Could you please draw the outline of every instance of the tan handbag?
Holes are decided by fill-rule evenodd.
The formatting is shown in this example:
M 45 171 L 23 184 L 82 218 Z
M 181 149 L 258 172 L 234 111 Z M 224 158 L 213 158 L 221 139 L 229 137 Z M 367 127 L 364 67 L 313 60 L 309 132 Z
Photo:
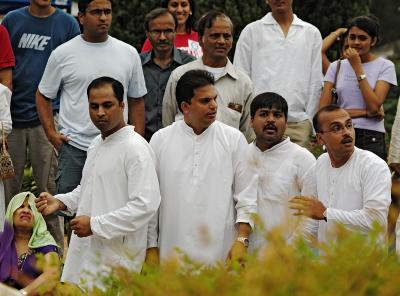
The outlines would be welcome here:
M 3 179 L 10 179 L 15 177 L 15 174 L 13 164 L 10 156 L 7 150 L 5 138 L 5 134 L 3 126 L 3 122 L 1 122 L 2 138 L 2 144 L 0 148 L 0 178 Z

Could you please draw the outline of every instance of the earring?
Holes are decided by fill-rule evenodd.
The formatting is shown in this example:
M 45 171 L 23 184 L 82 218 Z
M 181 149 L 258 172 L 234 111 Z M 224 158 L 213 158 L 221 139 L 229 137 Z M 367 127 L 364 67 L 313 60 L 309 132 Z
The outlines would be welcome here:
M 190 11 L 189 15 L 192 15 L 192 11 Z

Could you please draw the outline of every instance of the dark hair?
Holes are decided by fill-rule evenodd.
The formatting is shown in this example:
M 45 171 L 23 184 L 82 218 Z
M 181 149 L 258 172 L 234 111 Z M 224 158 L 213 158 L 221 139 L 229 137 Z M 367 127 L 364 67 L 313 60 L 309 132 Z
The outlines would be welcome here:
M 313 123 L 314 129 L 316 132 L 321 132 L 321 129 L 319 121 L 319 117 L 321 113 L 327 112 L 331 112 L 343 109 L 339 105 L 333 104 L 329 104 L 331 105 L 327 105 L 318 110 L 318 112 L 314 115 L 313 119 Z
M 200 38 L 203 36 L 206 28 L 211 28 L 214 22 L 217 18 L 226 18 L 231 23 L 232 29 L 232 33 L 233 35 L 234 28 L 233 24 L 229 17 L 222 12 L 220 11 L 212 10 L 203 15 L 200 19 L 197 26 L 197 30 Z
M 93 1 L 95 0 L 78 0 L 78 11 L 81 13 L 85 13 L 86 10 L 88 5 Z M 111 0 L 107 0 L 112 4 L 113 4 L 113 1 Z
M 340 57 L 342 57 L 344 52 L 344 50 L 348 48 L 348 43 L 345 48 L 345 44 L 348 37 L 348 31 L 345 32 L 347 33 L 345 33 L 338 38 L 339 39 L 338 41 Z
M 195 20 L 196 7 L 195 0 L 189 0 L 189 2 L 191 13 L 186 21 L 186 31 L 189 35 L 193 29 L 195 31 L 196 18 Z M 161 7 L 164 8 L 168 8 L 168 4 L 170 0 L 161 0 Z
M 272 92 L 265 92 L 256 96 L 253 100 L 250 106 L 250 114 L 253 119 L 258 109 L 263 108 L 270 108 L 268 109 L 275 108 L 283 112 L 285 116 L 285 120 L 287 121 L 288 109 L 288 105 L 286 100 L 280 95 L 276 93 Z
M 372 15 L 368 15 L 370 16 L 360 16 L 356 17 L 351 20 L 350 21 L 347 27 L 348 31 L 346 32 L 349 32 L 352 27 L 357 27 L 362 30 L 366 32 L 372 38 L 376 38 L 376 42 L 377 44 L 380 40 L 380 25 L 379 20 L 376 16 Z
M 153 20 L 160 16 L 169 14 L 170 15 L 173 17 L 175 25 L 175 29 L 176 29 L 178 25 L 178 21 L 176 15 L 175 15 L 171 13 L 165 8 L 157 8 L 147 13 L 149 14 L 146 14 L 144 22 L 144 28 L 147 33 L 149 30 L 149 23 Z
M 123 102 L 124 94 L 124 88 L 121 82 L 113 78 L 105 76 L 101 77 L 93 80 L 89 85 L 87 89 L 87 95 L 89 99 L 90 90 L 99 88 L 105 85 L 110 84 L 112 87 L 114 94 L 114 95 L 120 103 Z
M 176 98 L 179 110 L 182 112 L 181 105 L 182 102 L 186 102 L 190 104 L 191 100 L 194 95 L 194 90 L 201 87 L 208 85 L 214 85 L 215 82 L 214 77 L 211 73 L 205 70 L 195 69 L 197 70 L 190 70 L 181 76 L 177 83 L 176 88 Z

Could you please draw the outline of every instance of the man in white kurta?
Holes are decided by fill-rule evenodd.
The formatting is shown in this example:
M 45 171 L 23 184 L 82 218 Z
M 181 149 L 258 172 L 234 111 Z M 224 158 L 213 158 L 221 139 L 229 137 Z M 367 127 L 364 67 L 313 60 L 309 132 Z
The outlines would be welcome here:
M 244 70 L 250 77 L 254 86 L 254 96 L 264 92 L 274 92 L 279 94 L 287 100 L 289 106 L 288 125 L 286 132 L 294 142 L 304 146 L 308 146 L 308 140 L 312 130 L 311 123 L 312 118 L 317 110 L 322 82 L 322 65 L 321 50 L 322 40 L 320 32 L 315 26 L 300 19 L 292 11 L 292 0 L 267 1 L 271 11 L 262 18 L 247 25 L 242 31 L 236 46 L 234 61 L 234 65 Z
M 314 223 L 308 225 L 313 227 L 308 229 L 315 235 L 317 233 L 319 242 L 327 242 L 335 238 L 336 224 L 339 223 L 349 229 L 359 231 L 366 234 L 373 228 L 373 223 L 376 221 L 386 229 L 388 210 L 391 200 L 391 178 L 389 170 L 385 162 L 371 152 L 354 147 L 354 152 L 351 157 L 343 166 L 338 168 L 332 167 L 328 154 L 326 153 L 319 157 L 315 166 L 310 172 L 310 176 L 316 183 L 314 189 L 314 193 L 318 198 L 326 207 L 326 217 L 327 221 L 321 220 L 313 220 Z
M 58 209 L 70 212 L 76 213 L 76 218 L 71 221 L 71 227 L 74 232 L 71 239 L 61 280 L 78 284 L 81 278 L 87 279 L 90 286 L 97 277 L 87 277 L 86 271 L 94 275 L 108 266 L 122 266 L 135 271 L 140 271 L 145 257 L 148 223 L 156 212 L 160 202 L 160 195 L 152 150 L 145 140 L 134 131 L 134 127 L 125 124 L 123 114 L 123 95 L 117 101 L 113 96 L 113 90 L 110 83 L 119 84 L 119 94 L 123 94 L 123 87 L 121 83 L 102 77 L 95 80 L 89 86 L 89 108 L 92 121 L 100 130 L 102 134 L 94 139 L 89 148 L 80 185 L 74 191 L 64 194 L 58 194 L 54 198 L 43 192 L 37 202 L 38 209 L 46 214 L 46 206 L 56 199 Z M 115 111 L 113 117 L 107 113 L 110 108 L 110 103 L 119 102 L 119 109 Z M 117 116 L 118 126 L 107 127 Z M 82 219 L 86 219 L 87 230 L 82 223 Z M 93 99 L 98 97 L 103 100 L 99 103 Z M 43 200 L 48 203 L 44 207 Z M 94 118 L 98 112 L 98 119 Z
M 318 158 L 317 162 L 306 178 L 304 193 L 317 199 L 306 197 L 298 197 L 293 200 L 293 208 L 299 210 L 300 214 L 311 218 L 305 225 L 305 234 L 316 236 L 319 242 L 328 242 L 336 239 L 336 225 L 340 224 L 351 230 L 367 234 L 373 229 L 374 222 L 378 222 L 386 230 L 388 210 L 391 200 L 391 178 L 389 168 L 384 161 L 371 152 L 354 147 L 354 129 L 350 117 L 346 111 L 335 105 L 328 105 L 320 110 L 316 115 L 314 121 L 314 126 L 316 126 L 317 138 L 320 143 L 326 145 L 328 153 L 323 154 Z
M 290 141 L 290 138 L 284 135 L 286 128 L 288 108 L 286 100 L 276 93 L 266 92 L 268 93 L 262 93 L 255 97 L 250 106 L 251 120 L 252 126 L 256 135 L 256 140 L 252 143 L 248 145 L 259 177 L 258 186 L 258 215 L 263 225 L 260 230 L 256 225 L 254 232 L 250 236 L 250 250 L 256 250 L 267 246 L 266 233 L 278 227 L 281 228 L 286 239 L 290 240 L 299 220 L 292 215 L 293 210 L 289 210 L 288 201 L 293 197 L 301 194 L 306 174 L 315 163 L 315 157 L 306 149 Z
M 156 226 L 150 227 L 148 248 L 159 247 L 161 260 L 174 255 L 177 247 L 191 258 L 206 264 L 211 264 L 218 260 L 225 260 L 233 244 L 238 240 L 244 243 L 247 238 L 240 237 L 241 224 L 252 225 L 251 215 L 256 212 L 256 187 L 257 177 L 247 157 L 247 143 L 245 137 L 236 129 L 215 120 L 216 112 L 216 91 L 213 85 L 213 77 L 203 85 L 193 87 L 192 93 L 187 102 L 179 102 L 180 83 L 190 75 L 197 84 L 206 76 L 210 77 L 210 73 L 203 70 L 192 70 L 184 74 L 178 82 L 177 87 L 178 106 L 182 106 L 184 118 L 155 133 L 150 142 L 156 156 L 156 168 L 159 179 L 162 200 L 159 212 L 159 233 Z
M 84 166 L 81 184 L 73 192 L 54 196 L 65 204 L 71 212 L 76 212 L 77 216 L 86 215 L 91 217 L 91 229 L 94 235 L 80 239 L 74 234 L 72 235 L 61 280 L 78 283 L 84 269 L 95 274 L 100 266 L 96 266 L 96 261 L 106 265 L 120 265 L 135 271 L 140 271 L 145 256 L 147 233 L 147 223 L 156 211 L 159 203 L 159 194 L 156 174 L 152 162 L 152 151 L 143 138 L 134 131 L 132 126 L 127 126 L 103 140 L 100 135 L 95 138 L 88 150 L 88 156 Z

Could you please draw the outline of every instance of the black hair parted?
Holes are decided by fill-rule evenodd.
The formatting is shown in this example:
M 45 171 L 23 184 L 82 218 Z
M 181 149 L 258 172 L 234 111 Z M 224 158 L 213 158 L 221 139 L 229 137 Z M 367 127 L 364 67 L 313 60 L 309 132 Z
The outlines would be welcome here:
M 146 14 L 144 22 L 144 28 L 147 33 L 149 30 L 149 23 L 153 20 L 160 16 L 169 14 L 170 15 L 173 17 L 175 25 L 175 29 L 176 31 L 178 24 L 177 16 L 171 13 L 165 8 L 157 8 L 147 13 L 149 14 Z
M 191 100 L 194 95 L 194 91 L 198 88 L 208 85 L 214 85 L 215 81 L 213 74 L 205 70 L 195 69 L 197 70 L 190 70 L 181 76 L 177 83 L 176 88 L 176 98 L 179 110 L 182 112 L 181 105 L 182 102 L 186 102 L 190 104 Z
M 250 107 L 250 112 L 251 118 L 255 118 L 254 117 L 258 109 L 263 108 L 270 108 L 268 109 L 275 108 L 283 112 L 285 116 L 285 120 L 287 121 L 288 109 L 288 105 L 286 100 L 280 95 L 276 93 L 272 92 L 265 92 L 258 95 L 253 99 L 251 104 Z
M 81 13 L 85 13 L 86 10 L 88 5 L 95 0 L 78 0 L 78 11 Z M 113 1 L 112 0 L 108 0 L 111 4 L 112 5 L 113 5 Z
M 205 31 L 207 28 L 211 28 L 213 24 L 217 18 L 223 18 L 228 19 L 231 24 L 232 30 L 232 34 L 233 36 L 234 27 L 232 22 L 228 16 L 222 12 L 220 11 L 215 10 L 211 10 L 202 16 L 199 20 L 197 26 L 197 30 L 200 38 L 204 35 Z
M 348 31 L 346 32 L 349 32 L 352 27 L 357 27 L 362 30 L 366 32 L 372 38 L 376 38 L 376 44 L 378 44 L 380 40 L 380 24 L 379 20 L 376 16 L 372 15 L 367 15 L 369 16 L 362 15 L 364 16 L 359 16 L 352 19 L 350 21 L 347 27 Z
M 189 0 L 189 2 L 191 13 L 186 21 L 186 31 L 189 35 L 193 29 L 194 32 L 195 31 L 196 17 L 195 19 L 196 11 L 196 5 L 195 0 Z M 161 0 L 161 7 L 164 8 L 168 8 L 168 4 L 170 0 Z

